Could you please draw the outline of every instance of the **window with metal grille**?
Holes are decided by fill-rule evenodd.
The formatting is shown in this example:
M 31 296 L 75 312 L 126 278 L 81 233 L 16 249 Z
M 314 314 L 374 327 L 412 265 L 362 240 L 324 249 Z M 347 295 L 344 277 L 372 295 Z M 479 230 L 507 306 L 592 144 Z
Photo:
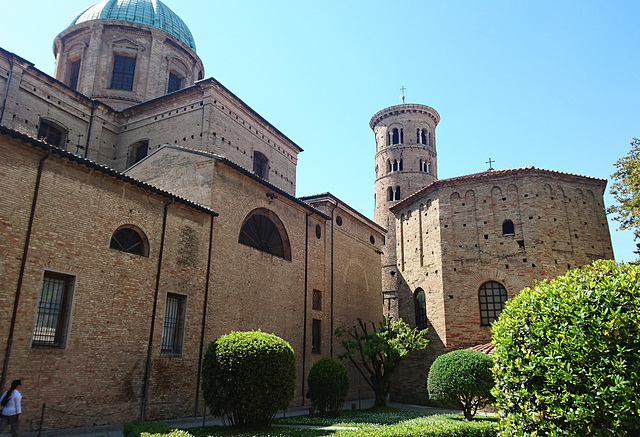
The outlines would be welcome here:
M 32 347 L 65 348 L 73 289 L 74 277 L 47 271 L 44 274 L 38 307 L 36 321 L 33 333 L 32 342 Z
M 488 326 L 499 317 L 507 299 L 507 291 L 503 285 L 494 281 L 485 282 L 480 288 L 479 293 L 479 301 L 481 317 L 481 326 Z
M 62 142 L 63 138 L 63 131 L 49 122 L 42 120 L 40 120 L 38 132 L 38 138 L 49 144 L 57 147 L 61 147 Z
M 169 93 L 180 90 L 184 87 L 184 78 L 183 78 L 172 72 L 170 72 L 169 75 L 168 86 L 168 90 L 167 92 Z
M 287 260 L 291 260 L 291 253 L 289 241 L 284 227 L 278 217 L 272 212 L 263 208 L 258 208 L 250 213 L 242 225 L 239 237 L 239 243 L 250 246 L 262 251 Z
M 426 298 L 424 291 L 419 287 L 414 294 L 414 299 L 415 315 L 416 327 L 421 330 L 427 328 Z
M 134 57 L 115 55 L 114 58 L 114 64 L 112 73 L 111 88 L 113 89 L 132 90 L 136 63 L 136 58 Z
M 313 291 L 312 300 L 312 309 L 314 310 L 318 310 L 318 311 L 322 310 L 322 292 L 319 290 L 314 289 Z
M 312 348 L 311 352 L 314 354 L 321 354 L 321 320 L 317 319 L 312 319 Z
M 182 344 L 183 342 L 186 296 L 170 293 L 167 294 L 162 338 L 161 351 L 167 353 L 174 353 L 178 354 L 182 352 Z
M 119 228 L 112 236 L 110 244 L 111 249 L 117 250 L 137 255 L 149 256 L 147 239 L 141 231 L 130 225 Z
M 77 61 L 72 62 L 70 66 L 70 74 L 69 87 L 74 90 L 77 90 L 81 61 L 77 59 Z

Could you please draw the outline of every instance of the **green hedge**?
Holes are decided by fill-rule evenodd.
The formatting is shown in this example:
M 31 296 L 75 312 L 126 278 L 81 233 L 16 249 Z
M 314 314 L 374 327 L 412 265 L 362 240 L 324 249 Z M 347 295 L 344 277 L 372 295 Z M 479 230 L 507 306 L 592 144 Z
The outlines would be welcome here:
M 493 324 L 493 333 L 497 407 L 502 411 L 501 431 L 503 436 L 549 435 L 558 436 L 627 436 L 640 435 L 640 266 L 636 264 L 617 264 L 612 261 L 596 261 L 591 266 L 571 271 L 555 280 L 538 283 L 535 287 L 523 290 L 518 296 L 507 302 L 500 318 Z
M 165 423 L 159 422 L 145 422 L 131 421 L 133 422 L 128 422 L 123 425 L 123 437 L 140 437 L 144 433 L 152 434 L 157 433 L 167 433 L 175 429 L 169 425 Z
M 308 376 L 308 385 L 310 395 L 321 413 L 328 413 L 336 416 L 340 414 L 341 409 L 349 389 L 349 376 L 345 366 L 342 362 L 332 358 L 323 358 L 315 363 L 311 369 Z
M 232 332 L 219 338 L 210 344 L 203 361 L 202 386 L 204 399 L 212 414 L 218 416 L 225 415 L 234 426 L 266 426 L 279 410 L 286 409 L 293 398 L 296 380 L 296 372 L 294 351 L 288 343 L 275 335 L 256 331 L 249 332 Z
M 493 362 L 490 356 L 477 351 L 467 350 L 457 350 L 438 356 L 432 365 L 428 373 L 427 386 L 429 397 L 434 400 L 455 405 L 462 410 L 465 418 L 470 419 L 475 415 L 478 409 L 490 404 L 493 400 L 491 392 L 494 382 L 491 370 Z

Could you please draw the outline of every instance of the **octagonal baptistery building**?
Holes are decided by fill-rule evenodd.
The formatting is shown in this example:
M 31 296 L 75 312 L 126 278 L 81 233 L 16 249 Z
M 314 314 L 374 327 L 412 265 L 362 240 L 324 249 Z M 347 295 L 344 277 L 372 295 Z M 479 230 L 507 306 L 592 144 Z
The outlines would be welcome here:
M 195 42 L 189 29 L 180 17 L 159 0 L 103 0 L 84 9 L 73 19 L 68 27 L 55 38 L 53 49 L 56 59 L 55 78 L 77 91 L 92 98 L 98 99 L 115 109 L 120 110 L 153 99 L 189 86 L 204 77 L 204 67 L 196 52 Z

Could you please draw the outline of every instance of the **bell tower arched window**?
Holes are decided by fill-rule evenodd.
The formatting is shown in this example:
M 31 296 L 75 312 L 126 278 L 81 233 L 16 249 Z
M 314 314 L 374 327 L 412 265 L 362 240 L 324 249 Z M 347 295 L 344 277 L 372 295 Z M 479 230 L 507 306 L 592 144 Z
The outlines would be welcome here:
M 510 220 L 505 220 L 502 226 L 502 229 L 503 235 L 513 235 L 515 234 L 515 230 L 513 222 Z
M 396 186 L 395 193 L 395 200 L 400 200 L 401 196 L 400 191 L 400 186 Z
M 388 187 L 388 199 L 389 201 L 393 201 L 394 199 L 394 191 L 392 187 Z

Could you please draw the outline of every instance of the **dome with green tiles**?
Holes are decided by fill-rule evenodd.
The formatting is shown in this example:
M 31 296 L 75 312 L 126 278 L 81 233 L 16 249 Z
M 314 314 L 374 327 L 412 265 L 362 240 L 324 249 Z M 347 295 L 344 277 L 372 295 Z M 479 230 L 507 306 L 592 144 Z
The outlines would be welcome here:
M 183 20 L 161 1 L 157 0 L 103 0 L 88 7 L 79 13 L 70 23 L 69 27 L 82 23 L 94 20 L 99 20 L 103 19 L 127 21 L 146 25 L 158 28 L 170 34 L 178 39 L 195 51 L 196 49 L 195 42 L 191 32 Z

